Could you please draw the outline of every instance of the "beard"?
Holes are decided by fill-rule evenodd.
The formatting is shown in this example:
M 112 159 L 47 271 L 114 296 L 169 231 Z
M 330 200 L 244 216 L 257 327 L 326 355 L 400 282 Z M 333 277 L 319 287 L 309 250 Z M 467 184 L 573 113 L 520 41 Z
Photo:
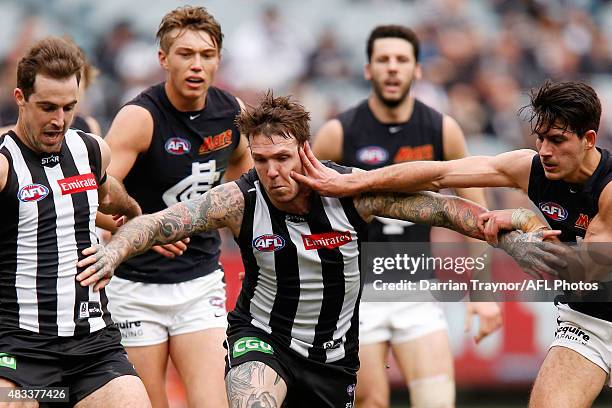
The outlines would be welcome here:
M 403 90 L 398 98 L 392 98 L 394 99 L 386 98 L 384 95 L 382 87 L 378 82 L 372 81 L 372 86 L 375 94 L 378 99 L 388 108 L 394 108 L 398 107 L 401 103 L 405 101 L 410 91 L 411 83 L 409 83 L 407 87 Z

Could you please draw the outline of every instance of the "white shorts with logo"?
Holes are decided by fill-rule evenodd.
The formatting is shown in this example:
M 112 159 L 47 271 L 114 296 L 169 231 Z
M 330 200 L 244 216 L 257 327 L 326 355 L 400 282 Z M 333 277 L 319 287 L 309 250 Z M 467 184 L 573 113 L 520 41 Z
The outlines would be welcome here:
M 400 343 L 412 340 L 430 333 L 441 330 L 447 330 L 447 324 L 443 310 L 440 304 L 435 302 L 361 302 L 359 315 L 360 331 L 360 344 L 364 345 L 383 342 Z
M 115 277 L 111 281 L 106 290 L 109 301 L 108 306 L 113 319 L 121 331 L 123 345 L 128 347 L 154 345 L 167 341 L 168 337 L 213 328 L 227 328 L 227 316 L 225 306 L 226 296 L 222 270 L 218 269 L 211 274 L 189 281 L 173 284 L 156 284 L 137 282 Z
M 608 386 L 612 388 L 612 323 L 607 321 L 596 318 L 571 309 L 567 304 L 559 304 L 558 309 L 559 315 L 557 328 L 555 334 L 555 339 L 550 347 L 560 346 L 572 349 L 603 369 L 608 374 Z

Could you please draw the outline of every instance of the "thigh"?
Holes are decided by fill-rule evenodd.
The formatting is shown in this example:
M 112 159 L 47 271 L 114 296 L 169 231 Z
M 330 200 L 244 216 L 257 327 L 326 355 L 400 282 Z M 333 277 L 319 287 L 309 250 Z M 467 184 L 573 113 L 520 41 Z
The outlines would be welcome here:
M 227 326 L 227 315 L 225 307 L 226 298 L 222 272 L 218 270 L 209 275 L 185 282 L 173 285 L 171 289 L 171 296 L 176 299 L 168 325 L 169 336 L 175 336 L 210 329 L 219 328 L 225 330 Z
M 35 401 L 11 402 L 5 401 L 0 401 L 0 408 L 36 408 L 40 405 Z M 0 390 L 12 388 L 18 388 L 19 385 L 12 381 L 2 378 L 0 378 Z
M 121 337 L 119 332 L 113 325 L 82 338 L 74 338 L 66 343 L 65 357 L 61 360 L 61 366 L 63 378 L 61 382 L 69 388 L 71 402 L 76 403 L 84 399 L 117 378 L 125 376 L 132 376 L 137 378 L 139 383 L 141 382 L 137 375 L 133 365 L 128 359 L 127 353 L 120 343 Z
M 357 374 L 357 378 L 356 399 L 359 406 L 365 406 L 380 407 L 389 405 L 389 386 L 387 376 L 387 363 L 389 347 L 389 343 L 385 342 L 370 344 L 360 346 L 359 354 L 360 362 L 360 368 Z
M 150 399 L 154 407 L 168 407 L 168 402 L 166 392 L 166 374 L 168 363 L 168 342 L 164 342 L 159 344 L 148 346 L 126 347 L 129 360 L 134 366 L 141 379 L 144 384 Z
M 554 346 L 549 351 L 540 369 L 532 391 L 529 404 L 529 408 L 589 408 L 603 387 L 606 379 L 606 373 L 602 368 L 574 350 L 561 346 Z
M 222 407 L 227 406 L 227 400 L 224 391 L 224 361 L 225 351 L 223 347 L 223 342 L 225 338 L 225 329 L 215 328 L 170 337 L 170 355 L 175 366 L 185 384 L 189 406 L 196 407 Z
M 447 330 L 447 322 L 441 305 L 437 302 L 403 302 L 393 304 L 393 308 L 388 311 L 391 316 L 391 344 L 402 343 L 415 339 L 420 338 L 430 333 Z
M 144 385 L 138 376 L 126 375 L 115 378 L 80 401 L 75 406 L 75 408 L 96 408 L 100 407 L 117 408 L 150 408 L 151 406 Z
M 260 361 L 247 361 L 230 368 L 225 378 L 226 392 L 231 407 L 280 407 L 283 403 L 287 394 L 287 385 L 278 372 L 271 367 Z
M 453 359 L 447 332 L 446 330 L 438 330 L 401 343 L 392 344 L 391 348 L 394 356 L 407 383 L 421 379 L 443 376 L 453 379 Z
M 111 281 L 106 290 L 109 301 L 108 307 L 115 322 L 121 333 L 122 344 L 127 347 L 135 347 L 156 345 L 166 342 L 168 338 L 168 327 L 169 321 L 168 310 L 172 308 L 177 300 L 171 296 L 172 284 L 148 284 L 140 282 L 135 282 L 115 277 Z
M 391 317 L 391 303 L 379 302 L 361 302 L 359 306 L 359 336 L 360 346 L 364 345 L 384 342 L 388 342 L 391 338 L 391 325 L 390 321 Z

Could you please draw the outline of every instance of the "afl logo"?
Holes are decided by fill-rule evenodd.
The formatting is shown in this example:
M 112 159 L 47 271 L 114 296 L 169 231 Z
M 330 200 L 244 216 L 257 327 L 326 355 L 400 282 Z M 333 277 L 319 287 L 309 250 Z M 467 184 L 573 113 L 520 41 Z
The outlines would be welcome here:
M 165 150 L 169 153 L 173 155 L 182 155 L 190 151 L 190 144 L 187 140 L 180 138 L 175 137 L 169 139 L 165 144 Z
M 39 184 L 30 184 L 21 188 L 18 193 L 18 199 L 23 202 L 34 202 L 39 201 L 45 198 L 48 194 L 49 190 L 46 186 Z
M 389 154 L 386 150 L 378 146 L 367 146 L 358 150 L 357 155 L 358 160 L 363 163 L 370 165 L 376 165 L 384 162 L 388 160 Z
M 539 207 L 544 214 L 549 218 L 556 221 L 561 221 L 565 220 L 568 216 L 568 211 L 564 208 L 558 204 L 553 202 L 546 202 L 541 204 L 540 202 Z
M 272 252 L 277 251 L 281 249 L 285 246 L 285 240 L 281 236 L 274 234 L 264 234 L 254 239 L 252 244 L 254 248 L 261 252 Z

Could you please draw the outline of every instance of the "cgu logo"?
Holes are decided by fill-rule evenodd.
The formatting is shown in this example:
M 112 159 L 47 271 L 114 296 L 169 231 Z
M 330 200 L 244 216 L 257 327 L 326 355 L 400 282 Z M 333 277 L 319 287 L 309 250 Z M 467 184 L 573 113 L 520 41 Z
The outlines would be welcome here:
M 362 148 L 357 152 L 357 156 L 358 160 L 366 164 L 371 165 L 376 165 L 385 162 L 388 158 L 388 152 L 384 149 L 378 146 L 367 146 Z
M 553 202 L 546 202 L 544 203 L 540 203 L 539 206 L 540 210 L 549 218 L 556 221 L 561 221 L 565 220 L 568 216 L 568 211 L 564 208 L 558 204 Z
M 165 144 L 165 150 L 169 153 L 175 155 L 182 155 L 189 152 L 191 147 L 189 142 L 186 140 L 181 138 L 173 137 L 168 140 Z
M 45 198 L 48 194 L 49 190 L 46 186 L 39 184 L 33 183 L 35 184 L 30 184 L 23 187 L 19 190 L 18 195 L 18 199 L 23 202 L 34 202 L 39 201 Z
M 272 252 L 277 251 L 281 249 L 285 246 L 285 240 L 281 236 L 274 234 L 264 234 L 254 239 L 252 244 L 254 248 L 261 252 Z

